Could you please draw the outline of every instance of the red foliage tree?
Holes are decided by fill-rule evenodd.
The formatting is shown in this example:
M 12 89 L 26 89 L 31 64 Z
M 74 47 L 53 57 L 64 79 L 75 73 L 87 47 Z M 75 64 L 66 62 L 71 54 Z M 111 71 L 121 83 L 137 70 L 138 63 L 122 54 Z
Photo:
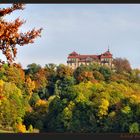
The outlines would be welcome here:
M 26 22 L 18 18 L 16 19 L 12 22 L 6 22 L 3 18 L 5 15 L 10 14 L 14 11 L 17 10 L 23 10 L 24 8 L 24 4 L 12 4 L 12 6 L 8 8 L 6 8 L 0 9 L 0 49 L 5 56 L 6 56 L 7 62 L 8 64 L 12 64 L 14 61 L 15 56 L 16 58 L 17 53 L 17 49 L 16 45 L 24 46 L 25 45 L 31 43 L 33 43 L 35 38 L 36 38 L 41 35 L 42 28 L 41 28 L 37 30 L 33 29 L 27 32 L 23 33 L 19 32 L 19 28 Z M 6 63 L 5 62 L 5 61 L 0 60 L 0 64 Z
M 121 58 L 117 58 L 113 60 L 115 61 L 113 62 L 115 66 L 116 72 L 119 73 L 126 72 L 130 72 L 132 68 L 131 67 L 130 62 L 126 59 Z

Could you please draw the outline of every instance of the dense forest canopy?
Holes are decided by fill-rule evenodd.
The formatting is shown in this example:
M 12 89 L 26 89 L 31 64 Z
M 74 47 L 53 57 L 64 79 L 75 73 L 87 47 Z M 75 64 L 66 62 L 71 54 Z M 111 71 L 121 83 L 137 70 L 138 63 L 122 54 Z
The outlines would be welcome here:
M 132 69 L 127 73 L 125 69 L 120 72 L 112 70 L 108 67 L 94 63 L 88 66 L 81 65 L 81 66 L 74 70 L 67 66 L 62 64 L 58 65 L 52 64 L 47 64 L 43 67 L 32 62 L 24 71 L 20 65 L 17 66 L 5 64 L 0 68 L 0 108 L 1 112 L 0 117 L 0 125 L 1 129 L 17 132 L 88 132 L 92 133 L 103 132 L 139 132 L 139 127 L 140 123 L 139 119 L 140 113 L 140 70 L 136 69 Z
M 82 65 L 75 69 L 73 69 L 63 64 L 56 65 L 55 63 L 47 64 L 43 67 L 38 64 L 33 63 L 28 65 L 27 69 L 23 69 L 21 65 L 13 63 L 17 52 L 16 45 L 24 45 L 33 42 L 36 37 L 40 36 L 41 30 L 32 30 L 26 33 L 19 33 L 18 29 L 24 22 L 17 18 L 14 22 L 6 22 L 2 17 L 16 10 L 23 10 L 23 4 L 13 4 L 10 8 L 0 9 L 0 26 L 1 30 L 0 37 L 0 49 L 7 58 L 7 62 L 1 61 L 0 74 L 0 132 L 18 132 L 22 133 L 39 132 L 78 132 L 83 133 L 120 132 L 138 133 L 140 130 L 140 119 L 139 121 L 140 113 L 140 70 L 131 68 L 129 61 L 127 59 L 117 58 L 114 61 L 115 69 L 111 69 L 110 67 L 100 65 L 97 63 L 93 63 L 87 66 Z

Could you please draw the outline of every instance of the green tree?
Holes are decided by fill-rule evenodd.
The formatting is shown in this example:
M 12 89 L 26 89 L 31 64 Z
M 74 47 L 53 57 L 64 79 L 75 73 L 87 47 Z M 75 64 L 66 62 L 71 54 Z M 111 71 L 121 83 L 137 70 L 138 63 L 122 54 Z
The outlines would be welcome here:
M 7 78 L 2 79 L 8 82 L 10 82 L 15 83 L 17 87 L 23 90 L 25 79 L 25 74 L 21 66 L 20 65 L 14 66 L 15 65 L 12 65 L 5 67 L 4 76 Z
M 99 71 L 104 77 L 106 81 L 109 81 L 112 73 L 110 68 L 103 66 L 101 67 L 100 67 Z
M 28 112 L 26 112 L 26 115 L 24 117 L 24 123 L 27 127 L 27 128 L 31 127 L 29 126 L 32 125 L 34 129 L 35 128 L 36 128 L 40 130 L 44 129 L 44 126 L 48 110 L 48 102 L 44 100 L 39 99 L 33 107 L 32 111 Z
M 132 123 L 129 127 L 129 133 L 139 133 L 139 124 L 136 122 Z
M 0 108 L 0 124 L 4 127 L 12 127 L 17 123 L 20 118 L 21 121 L 25 113 L 24 99 L 22 95 L 21 90 L 14 85 L 16 84 L 4 82 L 2 83 L 1 84 L 1 90 L 3 94 L 3 98 L 1 98 L 0 103 L 1 101 Z
M 27 70 L 25 70 L 26 74 L 30 75 L 32 79 L 34 76 L 34 74 L 38 72 L 41 68 L 41 66 L 36 64 L 37 63 L 31 63 L 33 64 L 29 64 L 27 67 Z M 33 78 L 32 80 L 34 80 Z

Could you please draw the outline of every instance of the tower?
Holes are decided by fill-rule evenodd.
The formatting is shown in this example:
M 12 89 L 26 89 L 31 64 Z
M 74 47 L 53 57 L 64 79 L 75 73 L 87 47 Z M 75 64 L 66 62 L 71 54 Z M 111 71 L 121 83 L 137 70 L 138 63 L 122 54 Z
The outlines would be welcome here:
M 110 48 L 108 44 L 108 52 L 110 52 Z

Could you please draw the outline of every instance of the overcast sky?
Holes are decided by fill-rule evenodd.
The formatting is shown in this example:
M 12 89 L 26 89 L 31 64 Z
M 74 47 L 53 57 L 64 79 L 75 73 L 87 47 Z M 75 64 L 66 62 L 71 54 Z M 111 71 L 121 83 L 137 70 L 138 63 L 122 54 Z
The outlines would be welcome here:
M 127 58 L 130 62 L 133 68 L 140 68 L 140 5 L 130 4 L 74 4 L 26 4 L 26 8 L 22 11 L 17 11 L 13 12 L 10 16 L 6 16 L 6 20 L 7 19 L 11 21 L 18 17 L 19 17 L 27 21 L 22 27 L 21 29 L 23 32 L 35 27 L 38 28 L 43 27 L 42 37 L 37 39 L 34 44 L 30 44 L 22 47 L 18 47 L 18 53 L 16 61 L 21 63 L 24 68 L 29 64 L 34 63 L 34 62 L 43 66 L 48 63 L 55 63 L 57 64 L 62 63 L 66 64 L 67 59 L 67 55 L 73 51 L 82 54 L 98 54 L 102 53 L 107 50 L 109 44 L 110 50 L 114 57 L 118 57 Z M 8 5 L 1 5 L 4 6 L 10 6 Z

